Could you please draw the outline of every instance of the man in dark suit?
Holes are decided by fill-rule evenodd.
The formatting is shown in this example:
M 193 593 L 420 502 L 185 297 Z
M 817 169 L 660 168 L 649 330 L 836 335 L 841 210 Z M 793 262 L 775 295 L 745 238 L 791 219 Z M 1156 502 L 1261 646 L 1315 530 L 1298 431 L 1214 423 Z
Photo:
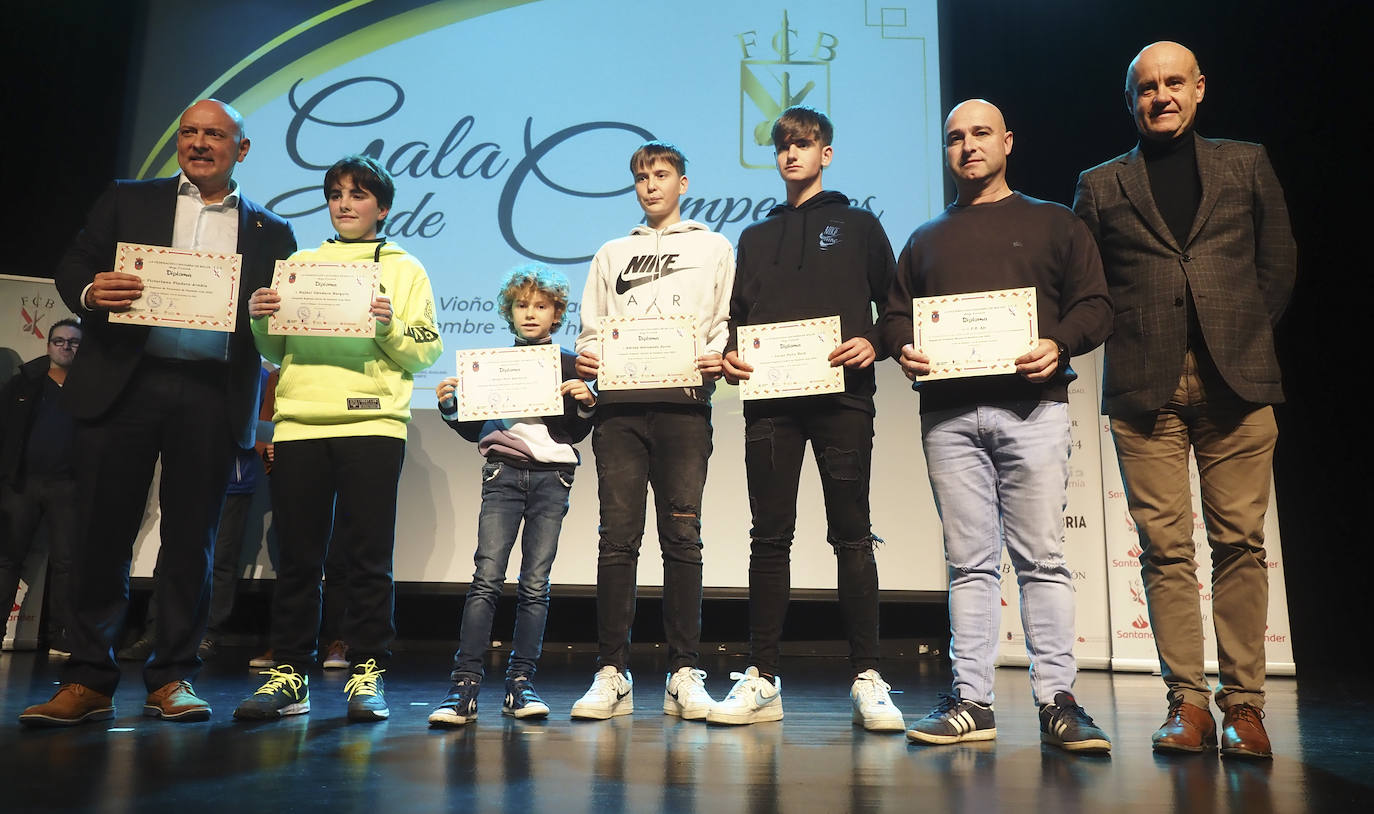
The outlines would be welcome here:
M 1129 66 L 1124 94 L 1142 139 L 1136 149 L 1081 174 L 1073 207 L 1097 238 L 1115 311 L 1114 335 L 1106 342 L 1103 411 L 1109 416 L 1132 515 L 1140 534 L 1143 581 L 1169 703 L 1168 719 L 1153 737 L 1155 750 L 1194 752 L 1217 748 L 1216 724 L 1209 710 L 1212 694 L 1203 669 L 1203 633 L 1195 566 L 1187 461 L 1190 445 L 1196 455 L 1213 572 L 1213 613 L 1221 680 L 1214 697 L 1223 714 L 1222 754 L 1268 758 L 1272 750 L 1262 723 L 1268 584 L 1263 531 L 1277 431 L 1271 405 L 1284 400 L 1271 331 L 1286 307 L 1295 279 L 1296 253 L 1283 194 L 1262 145 L 1197 137 L 1192 128 L 1206 85 L 1193 53 L 1177 43 L 1159 42 L 1142 49 Z
M 211 710 L 188 683 L 201 664 L 196 652 L 205 628 L 209 603 L 212 544 L 234 446 L 251 447 L 255 432 L 260 360 L 251 338 L 246 293 L 269 284 L 274 262 L 294 252 L 295 240 L 288 224 L 240 195 L 232 172 L 251 147 L 238 112 L 218 100 L 201 100 L 183 112 L 176 140 L 180 176 L 148 181 L 116 181 L 95 204 L 84 227 L 63 258 L 54 276 L 66 305 L 83 317 L 84 342 L 62 392 L 64 403 L 78 421 L 76 440 L 78 476 L 75 609 L 69 660 L 60 689 L 49 702 L 28 708 L 19 718 L 27 726 L 62 726 L 113 717 L 112 696 L 120 676 L 112 649 L 125 614 L 132 547 L 142 519 L 155 464 L 161 456 L 159 577 L 153 592 L 162 614 L 153 651 L 145 666 L 146 715 L 180 721 L 206 720 Z M 135 275 L 111 271 L 117 241 L 242 254 L 237 321 L 233 333 L 109 323 L 108 312 L 126 310 L 142 293 L 142 281 Z

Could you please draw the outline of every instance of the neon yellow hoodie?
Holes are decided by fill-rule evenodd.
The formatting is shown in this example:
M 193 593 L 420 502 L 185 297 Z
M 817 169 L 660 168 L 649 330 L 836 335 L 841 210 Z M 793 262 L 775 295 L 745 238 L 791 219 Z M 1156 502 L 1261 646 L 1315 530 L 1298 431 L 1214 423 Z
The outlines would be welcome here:
M 268 335 L 268 318 L 252 320 L 255 343 L 262 356 L 282 366 L 276 392 L 273 441 L 363 436 L 407 437 L 414 374 L 431 366 L 442 354 L 442 342 L 436 328 L 432 290 L 424 267 L 395 243 L 374 241 L 343 242 L 330 239 L 316 249 L 297 251 L 289 260 L 309 262 L 381 262 L 380 293 L 390 297 L 394 313 L 390 325 L 377 323 L 374 338 Z

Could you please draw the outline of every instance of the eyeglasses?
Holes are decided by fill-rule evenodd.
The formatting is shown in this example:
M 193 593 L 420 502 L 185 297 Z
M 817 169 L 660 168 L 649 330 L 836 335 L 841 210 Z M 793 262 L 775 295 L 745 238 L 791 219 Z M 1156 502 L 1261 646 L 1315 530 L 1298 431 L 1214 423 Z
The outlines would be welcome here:
M 50 338 L 49 343 L 58 347 L 65 347 L 75 349 L 79 347 L 81 343 L 81 339 L 77 338 L 60 338 Z

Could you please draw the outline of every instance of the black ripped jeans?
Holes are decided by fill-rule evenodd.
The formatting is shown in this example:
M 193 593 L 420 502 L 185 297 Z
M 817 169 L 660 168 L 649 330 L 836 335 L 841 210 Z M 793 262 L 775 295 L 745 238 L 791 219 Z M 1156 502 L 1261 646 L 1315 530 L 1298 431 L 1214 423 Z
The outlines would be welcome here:
M 654 404 L 599 405 L 592 439 L 596 462 L 600 511 L 597 599 L 599 665 L 627 669 L 631 628 L 634 621 L 638 559 L 643 535 L 648 485 L 653 487 L 659 541 L 663 560 L 663 615 L 670 671 L 698 665 L 699 653 L 702 576 L 701 505 L 712 441 L 709 406 Z
M 790 549 L 795 533 L 798 485 L 806 444 L 810 440 L 820 476 L 828 525 L 826 537 L 836 552 L 838 595 L 850 645 L 850 661 L 855 674 L 878 666 L 878 580 L 870 521 L 869 496 L 873 417 L 860 410 L 831 403 L 815 404 L 804 398 L 764 407 L 746 419 L 745 460 L 753 521 L 749 573 L 751 660 L 762 673 L 778 673 L 779 646 L 790 595 Z

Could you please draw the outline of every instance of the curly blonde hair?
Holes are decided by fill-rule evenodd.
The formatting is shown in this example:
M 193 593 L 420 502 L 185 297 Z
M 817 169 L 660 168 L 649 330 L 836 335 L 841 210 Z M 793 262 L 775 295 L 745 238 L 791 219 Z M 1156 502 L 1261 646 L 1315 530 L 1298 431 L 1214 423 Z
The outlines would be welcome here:
M 499 297 L 498 310 L 512 332 L 516 331 L 512 314 L 512 307 L 516 301 L 541 293 L 552 302 L 555 308 L 555 318 L 551 331 L 556 332 L 562 324 L 568 303 L 570 283 L 564 274 L 544 264 L 532 263 L 513 268 L 505 277 Z

